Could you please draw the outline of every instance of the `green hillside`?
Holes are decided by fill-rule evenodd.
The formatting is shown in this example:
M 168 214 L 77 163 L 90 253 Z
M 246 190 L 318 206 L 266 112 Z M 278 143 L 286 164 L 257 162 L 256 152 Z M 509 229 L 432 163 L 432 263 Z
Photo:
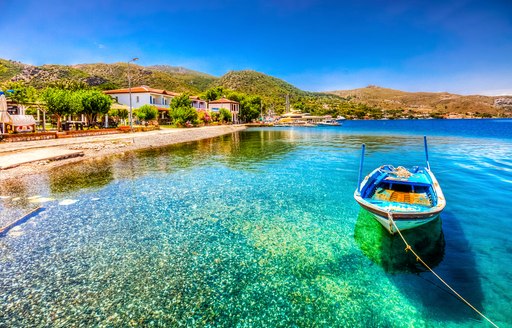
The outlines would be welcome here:
M 0 82 L 4 81 L 9 80 L 18 74 L 22 71 L 25 65 L 21 64 L 21 63 L 9 60 L 1 59 L 0 60 Z
M 21 81 L 40 89 L 58 82 L 73 81 L 83 83 L 103 90 L 128 87 L 128 66 L 133 86 L 146 85 L 154 88 L 199 95 L 211 88 L 222 86 L 225 90 L 232 90 L 246 94 L 261 97 L 264 109 L 278 114 L 285 112 L 287 96 L 290 103 L 290 108 L 319 115 L 341 115 L 351 118 L 386 118 L 409 117 L 442 117 L 447 115 L 478 116 L 498 116 L 503 117 L 512 116 L 512 97 L 464 96 L 446 93 L 406 92 L 373 86 L 352 90 L 344 90 L 321 93 L 304 91 L 281 79 L 251 70 L 231 71 L 219 78 L 211 75 L 181 67 L 163 65 L 145 66 L 123 63 L 106 64 L 102 63 L 71 65 L 51 65 L 33 66 L 10 60 L 0 59 L 0 84 L 9 81 Z
M 147 85 L 156 88 L 166 89 L 176 92 L 187 92 L 193 94 L 197 94 L 203 92 L 215 79 L 215 77 L 190 70 L 170 70 L 162 66 L 145 67 L 137 65 L 130 64 L 130 74 L 133 85 Z M 92 78 L 98 79 L 98 82 L 107 81 L 113 84 L 117 87 L 128 87 L 128 63 L 116 63 L 114 64 L 89 64 L 75 65 L 74 67 L 86 72 Z
M 333 94 L 309 92 L 302 90 L 283 80 L 251 70 L 242 70 L 240 71 L 230 71 L 215 82 L 213 84 L 229 89 L 253 95 L 259 95 L 262 99 L 267 108 L 272 108 L 276 113 L 281 113 L 285 111 L 286 96 L 288 95 L 291 108 L 297 110 L 301 110 L 305 112 L 311 112 L 315 114 L 331 114 L 346 101 L 341 97 Z
M 59 81 L 69 81 L 84 82 L 91 86 L 95 86 L 101 89 L 108 89 L 128 87 L 128 63 L 105 64 L 101 63 L 91 64 L 82 64 L 70 66 L 64 65 L 47 65 L 37 66 L 27 65 L 7 60 L 0 59 L 0 83 L 11 80 L 23 81 L 27 84 L 40 89 Z M 199 94 L 208 88 L 217 78 L 207 74 L 185 69 L 168 66 L 160 66 L 146 67 L 130 64 L 130 73 L 133 85 L 146 85 L 156 88 L 166 89 L 177 92 L 187 92 L 193 94 Z
M 306 96 L 307 92 L 301 90 L 283 80 L 254 71 L 250 70 L 243 70 L 239 71 L 230 71 L 214 83 L 226 88 L 250 94 L 257 94 L 266 98 L 277 98 L 279 97 L 284 98 L 288 94 L 291 96 Z
M 208 74 L 192 70 L 182 67 L 173 66 L 165 65 L 156 65 L 145 67 L 149 70 L 156 72 L 160 72 L 165 73 L 174 77 L 175 79 L 180 80 L 183 85 L 187 86 L 188 89 L 192 89 L 196 90 L 195 94 L 196 93 L 204 91 L 210 87 L 218 78 Z
M 147 66 L 146 68 L 151 70 L 160 71 L 173 74 L 191 75 L 196 76 L 200 76 L 211 79 L 215 79 L 217 78 L 209 74 L 193 70 L 183 67 L 179 66 L 161 65 L 153 65 L 151 66 Z

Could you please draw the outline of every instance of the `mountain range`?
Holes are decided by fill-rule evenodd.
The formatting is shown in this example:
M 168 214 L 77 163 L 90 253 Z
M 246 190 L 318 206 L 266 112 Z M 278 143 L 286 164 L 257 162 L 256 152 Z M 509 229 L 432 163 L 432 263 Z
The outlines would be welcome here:
M 220 77 L 180 67 L 164 65 L 145 66 L 123 63 L 105 64 L 101 63 L 91 64 L 64 65 L 50 64 L 35 66 L 11 60 L 0 59 L 0 84 L 9 81 L 22 81 L 39 89 L 61 80 L 79 81 L 104 90 L 128 87 L 128 75 L 132 86 L 146 85 L 155 88 L 198 95 L 210 88 L 219 86 L 252 95 L 259 95 L 265 104 L 277 112 L 284 111 L 286 94 L 292 105 L 318 114 L 333 113 L 342 113 L 359 117 L 372 113 L 372 117 L 386 117 L 390 115 L 423 117 L 428 116 L 497 116 L 508 117 L 512 116 L 512 96 L 495 97 L 476 95 L 466 96 L 447 93 L 417 92 L 408 92 L 373 86 L 351 90 L 340 90 L 321 92 L 304 91 L 281 79 L 251 70 L 231 71 Z

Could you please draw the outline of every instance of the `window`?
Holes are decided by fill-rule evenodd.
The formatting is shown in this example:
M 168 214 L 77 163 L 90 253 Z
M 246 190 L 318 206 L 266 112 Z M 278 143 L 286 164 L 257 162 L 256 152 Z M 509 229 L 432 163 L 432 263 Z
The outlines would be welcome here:
M 136 96 L 136 102 L 139 103 L 139 96 Z
M 150 94 L 150 104 L 153 104 L 153 98 Z

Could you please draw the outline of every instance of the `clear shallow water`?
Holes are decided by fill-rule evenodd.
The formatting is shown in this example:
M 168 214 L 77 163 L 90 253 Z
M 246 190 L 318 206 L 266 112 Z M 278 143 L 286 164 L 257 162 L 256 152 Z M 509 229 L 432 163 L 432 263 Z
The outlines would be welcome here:
M 449 202 L 440 220 L 405 236 L 447 282 L 502 327 L 510 326 L 512 301 L 509 291 L 512 281 L 511 229 L 512 153 L 511 123 L 485 120 L 474 133 L 474 121 L 349 121 L 341 128 L 313 128 L 253 129 L 228 136 L 74 166 L 21 181 L 12 181 L 1 187 L 0 225 L 41 205 L 44 209 L 0 238 L 0 326 L 54 325 L 59 326 L 265 326 L 450 327 L 487 327 L 471 310 L 451 295 L 431 275 L 418 267 L 397 238 L 392 238 L 354 202 L 352 196 L 356 183 L 361 142 L 367 143 L 366 172 L 383 163 L 411 165 L 423 162 L 422 134 L 428 129 L 431 165 Z M 446 122 L 454 122 L 451 130 Z

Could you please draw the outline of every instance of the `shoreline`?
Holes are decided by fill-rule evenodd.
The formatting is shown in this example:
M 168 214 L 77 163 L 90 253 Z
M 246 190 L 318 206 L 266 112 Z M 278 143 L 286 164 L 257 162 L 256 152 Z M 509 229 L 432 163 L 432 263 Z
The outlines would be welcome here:
M 74 157 L 57 160 L 50 160 L 46 159 L 27 163 L 22 163 L 17 166 L 0 170 L 0 181 L 8 180 L 46 172 L 55 168 L 73 163 L 79 163 L 84 161 L 104 158 L 138 150 L 156 148 L 182 143 L 211 138 L 247 129 L 244 125 L 226 125 L 222 126 L 213 126 L 194 128 L 163 129 L 155 131 L 117 134 L 83 137 L 6 143 L 0 143 L 0 162 L 2 157 L 12 155 L 20 156 L 44 149 L 50 155 L 58 151 L 83 151 L 83 156 Z

